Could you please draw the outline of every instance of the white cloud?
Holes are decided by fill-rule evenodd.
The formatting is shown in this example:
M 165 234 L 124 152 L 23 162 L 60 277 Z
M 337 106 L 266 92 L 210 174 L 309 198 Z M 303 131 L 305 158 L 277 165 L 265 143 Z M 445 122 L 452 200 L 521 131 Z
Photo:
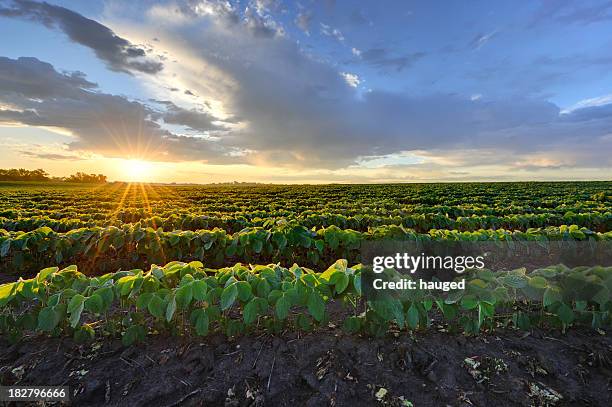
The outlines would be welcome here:
M 497 32 L 499 31 L 495 30 L 487 34 L 479 34 L 473 39 L 471 43 L 471 47 L 477 50 L 481 48 L 495 36 L 499 33 Z
M 584 108 L 601 106 L 606 105 L 612 103 L 612 94 L 608 94 L 602 96 L 591 98 L 585 99 L 578 102 L 573 105 L 562 110 L 560 114 L 566 114 L 570 113 L 575 110 Z
M 68 74 L 55 84 L 38 72 L 17 84 L 13 77 L 0 85 L 4 95 L 2 102 L 20 106 L 22 111 L 0 112 L 0 117 L 36 126 L 53 126 L 70 129 L 77 139 L 74 148 L 111 155 L 120 155 L 131 145 L 140 144 L 161 152 L 157 159 L 187 160 L 202 159 L 210 162 L 250 164 L 257 166 L 307 168 L 327 174 L 344 171 L 367 157 L 383 157 L 381 176 L 389 180 L 405 161 L 393 162 L 403 151 L 417 152 L 424 162 L 412 164 L 410 168 L 427 177 L 442 176 L 450 171 L 457 173 L 466 168 L 519 170 L 564 165 L 579 167 L 610 167 L 612 140 L 607 137 L 612 127 L 612 104 L 603 99 L 560 116 L 558 106 L 541 98 L 519 97 L 495 98 L 487 93 L 486 100 L 470 94 L 426 94 L 402 90 L 357 92 L 354 88 L 362 79 L 305 52 L 287 35 L 280 35 L 254 6 L 250 15 L 218 7 L 213 14 L 196 9 L 207 2 L 182 3 L 189 23 L 175 25 L 158 23 L 156 13 L 144 14 L 149 20 L 142 22 L 111 13 L 105 23 L 135 45 L 155 37 L 160 39 L 151 45 L 153 53 L 167 55 L 162 72 L 138 77 L 154 99 L 172 102 L 162 109 L 149 102 L 135 102 L 119 96 L 105 94 L 81 74 Z M 408 69 L 424 55 L 402 53 L 381 48 L 359 51 L 359 62 L 399 70 Z M 174 125 L 187 126 L 202 133 L 215 132 L 214 138 L 190 137 L 173 130 Z M 110 132 L 97 125 L 100 119 L 115 124 Z M 22 98 L 37 98 L 44 103 L 18 99 L 13 93 L 30 93 Z M 29 111 L 35 102 L 41 108 L 36 115 Z M 169 83 L 182 92 L 168 91 Z M 74 124 L 75 111 L 82 121 Z M 186 88 L 195 96 L 185 97 Z M 332 37 L 335 30 L 326 25 Z
M 310 26 L 312 19 L 312 14 L 307 12 L 302 12 L 297 15 L 295 19 L 295 23 L 306 35 L 310 35 Z
M 341 42 L 342 42 L 346 39 L 345 38 L 340 30 L 337 29 L 323 23 L 320 23 L 321 27 L 321 32 L 322 34 L 327 36 L 332 37 Z
M 341 72 L 341 75 L 349 86 L 356 88 L 361 82 L 360 77 L 359 79 L 358 75 L 346 72 Z

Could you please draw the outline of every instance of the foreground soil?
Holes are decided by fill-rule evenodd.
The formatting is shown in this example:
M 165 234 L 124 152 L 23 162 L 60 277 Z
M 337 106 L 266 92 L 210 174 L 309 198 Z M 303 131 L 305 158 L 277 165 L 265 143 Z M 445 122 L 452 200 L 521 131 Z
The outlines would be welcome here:
M 144 406 L 327 406 L 366 406 L 375 405 L 398 406 L 612 406 L 612 334 L 575 329 L 563 334 L 547 331 L 504 331 L 472 337 L 432 330 L 424 334 L 391 334 L 383 339 L 348 335 L 333 327 L 308 335 L 248 336 L 231 340 L 221 335 L 202 338 L 150 337 L 145 344 L 126 348 L 117 340 L 79 345 L 68 339 L 46 338 L 26 338 L 16 346 L 0 341 L 0 379 L 3 385 L 69 385 L 72 393 L 74 405 Z

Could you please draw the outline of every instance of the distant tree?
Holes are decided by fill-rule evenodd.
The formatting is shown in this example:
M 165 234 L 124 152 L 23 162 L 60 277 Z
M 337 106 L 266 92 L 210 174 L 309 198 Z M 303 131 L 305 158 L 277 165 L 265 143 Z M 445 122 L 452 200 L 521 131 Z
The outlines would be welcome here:
M 42 169 L 28 170 L 22 168 L 18 169 L 0 169 L 0 181 L 49 181 L 50 179 L 48 173 Z
M 22 169 L 0 169 L 0 181 L 60 181 L 86 183 L 107 183 L 107 177 L 102 174 L 87 174 L 82 172 L 78 172 L 68 177 L 52 177 L 43 169 L 30 170 Z
M 102 174 L 87 174 L 82 172 L 78 172 L 64 179 L 68 182 L 89 183 L 107 183 L 107 177 Z

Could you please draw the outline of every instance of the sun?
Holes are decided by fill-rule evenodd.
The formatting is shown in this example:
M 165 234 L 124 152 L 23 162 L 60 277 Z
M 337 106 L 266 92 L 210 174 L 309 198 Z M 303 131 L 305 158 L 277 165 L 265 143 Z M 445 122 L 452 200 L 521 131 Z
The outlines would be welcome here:
M 124 160 L 123 168 L 124 174 L 122 174 L 126 181 L 135 182 L 145 182 L 150 180 L 152 176 L 152 172 L 153 168 L 152 164 L 148 162 L 140 160 L 131 159 L 129 160 Z

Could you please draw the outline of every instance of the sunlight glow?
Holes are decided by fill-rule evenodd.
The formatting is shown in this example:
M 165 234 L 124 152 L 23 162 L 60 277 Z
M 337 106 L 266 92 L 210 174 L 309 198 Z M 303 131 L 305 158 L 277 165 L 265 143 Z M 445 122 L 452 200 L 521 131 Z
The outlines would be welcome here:
M 122 176 L 124 181 L 137 182 L 149 182 L 153 180 L 153 167 L 152 163 L 146 161 L 138 160 L 123 160 L 123 172 Z

